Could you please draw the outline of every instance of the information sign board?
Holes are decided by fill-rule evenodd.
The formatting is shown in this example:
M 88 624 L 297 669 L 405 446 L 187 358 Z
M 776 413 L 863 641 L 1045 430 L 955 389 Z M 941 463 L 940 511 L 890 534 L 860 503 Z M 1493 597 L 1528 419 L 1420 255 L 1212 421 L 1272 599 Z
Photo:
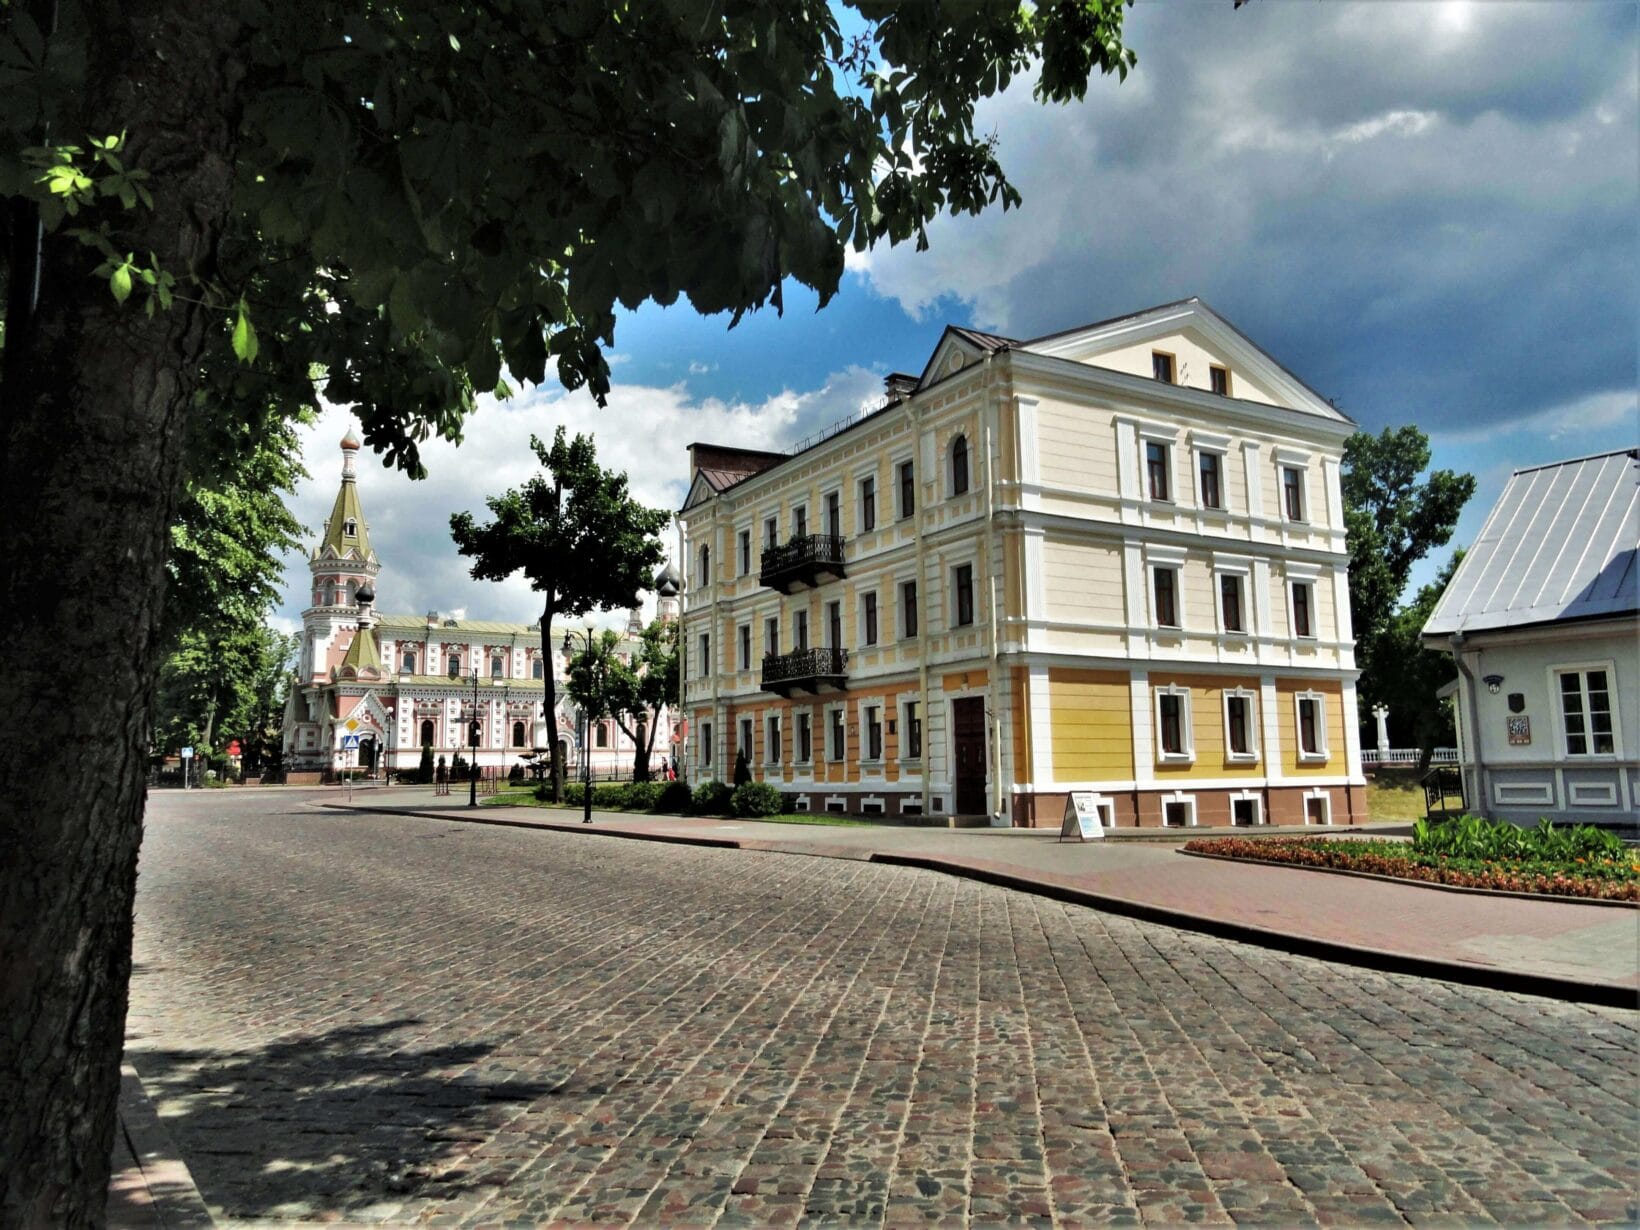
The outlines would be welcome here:
M 1103 839 L 1103 827 L 1092 792 L 1072 792 L 1068 795 L 1059 839 L 1074 838 L 1081 841 Z
M 194 750 L 191 746 L 181 748 L 180 753 L 182 759 L 186 760 L 192 758 L 194 754 Z

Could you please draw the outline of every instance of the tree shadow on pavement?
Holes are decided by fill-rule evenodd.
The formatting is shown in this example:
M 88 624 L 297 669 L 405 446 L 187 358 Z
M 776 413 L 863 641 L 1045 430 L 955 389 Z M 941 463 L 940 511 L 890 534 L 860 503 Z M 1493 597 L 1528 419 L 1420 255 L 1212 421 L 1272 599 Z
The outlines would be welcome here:
M 494 1047 L 473 1043 L 401 1050 L 420 1021 L 400 1019 L 288 1038 L 251 1051 L 134 1050 L 126 1053 L 207 1204 L 230 1217 L 305 1217 L 332 1210 L 345 1214 L 412 1201 L 440 1201 L 505 1177 L 462 1165 L 468 1151 L 496 1131 L 521 1106 L 544 1096 L 549 1088 L 538 1082 L 479 1075 L 474 1069 Z

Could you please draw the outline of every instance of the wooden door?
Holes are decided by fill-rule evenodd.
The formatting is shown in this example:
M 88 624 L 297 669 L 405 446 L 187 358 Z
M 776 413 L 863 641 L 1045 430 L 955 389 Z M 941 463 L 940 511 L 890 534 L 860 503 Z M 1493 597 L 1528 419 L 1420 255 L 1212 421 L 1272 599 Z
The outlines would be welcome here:
M 962 815 L 982 815 L 988 812 L 986 784 L 987 778 L 985 716 L 984 698 L 980 697 L 955 699 L 952 703 L 952 741 L 955 789 L 955 812 Z

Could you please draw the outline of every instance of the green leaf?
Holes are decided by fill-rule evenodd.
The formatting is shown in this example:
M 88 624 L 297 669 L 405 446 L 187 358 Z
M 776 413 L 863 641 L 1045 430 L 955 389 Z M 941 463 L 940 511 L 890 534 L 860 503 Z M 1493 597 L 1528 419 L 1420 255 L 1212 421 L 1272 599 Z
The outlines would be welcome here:
M 122 304 L 128 299 L 132 288 L 131 265 L 122 263 L 114 269 L 110 281 L 110 288 L 116 300 Z
M 238 309 L 237 317 L 232 336 L 232 346 L 235 356 L 246 364 L 254 362 L 260 349 L 256 333 L 249 316 L 245 303 L 241 299 Z

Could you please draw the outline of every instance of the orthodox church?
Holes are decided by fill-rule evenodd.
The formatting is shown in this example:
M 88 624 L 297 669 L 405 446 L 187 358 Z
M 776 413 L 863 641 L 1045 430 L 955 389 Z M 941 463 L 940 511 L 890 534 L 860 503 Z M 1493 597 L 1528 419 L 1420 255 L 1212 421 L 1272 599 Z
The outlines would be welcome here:
M 426 745 L 449 763 L 457 753 L 482 768 L 506 771 L 559 740 L 568 778 L 578 777 L 589 759 L 595 777 L 630 776 L 635 749 L 613 719 L 595 721 L 582 747 L 582 716 L 564 689 L 569 659 L 557 630 L 547 661 L 542 658 L 539 622 L 528 624 L 466 619 L 464 612 L 420 616 L 382 613 L 376 610 L 376 582 L 382 567 L 372 547 L 359 495 L 356 468 L 360 442 L 351 429 L 342 441 L 342 480 L 330 516 L 310 557 L 311 605 L 304 611 L 301 650 L 283 721 L 283 750 L 289 783 L 316 782 L 335 771 L 354 767 L 391 772 L 416 769 Z M 680 578 L 669 564 L 655 578 L 660 620 L 678 618 Z M 651 771 L 659 771 L 673 754 L 671 712 L 663 709 L 651 752 Z M 618 654 L 635 654 L 643 620 L 632 610 Z M 557 682 L 557 711 L 548 722 L 544 710 L 544 672 L 551 669 Z M 468 747 L 469 723 L 478 721 L 479 747 Z

